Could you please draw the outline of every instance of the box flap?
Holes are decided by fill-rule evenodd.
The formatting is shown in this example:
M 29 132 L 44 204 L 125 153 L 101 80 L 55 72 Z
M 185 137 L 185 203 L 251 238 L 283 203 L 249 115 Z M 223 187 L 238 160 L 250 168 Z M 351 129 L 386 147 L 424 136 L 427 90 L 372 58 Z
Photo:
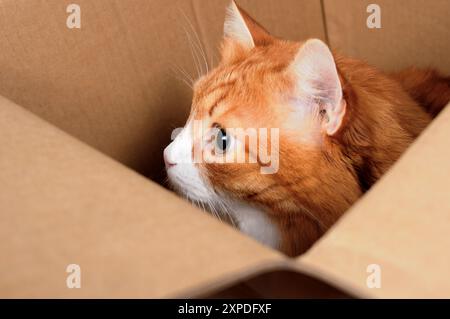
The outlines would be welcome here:
M 448 298 L 450 294 L 450 282 L 447 278 L 450 267 L 450 164 L 450 105 L 434 121 L 393 167 L 306 255 L 299 257 L 298 262 L 320 278 L 363 296 L 388 297 L 427 297 Z M 381 288 L 368 288 L 367 283 L 368 276 L 372 287 L 377 271 L 367 266 L 375 264 L 379 266 Z
M 2 98 L 0 102 L 0 186 L 0 250 L 3 256 L 0 265 L 0 297 L 161 297 L 181 294 L 198 286 L 216 282 L 219 278 L 224 282 L 251 273 L 257 272 L 284 259 L 281 255 L 259 244 L 190 205 L 164 189 L 46 123 L 20 107 Z M 66 267 L 70 264 L 78 264 L 81 268 L 81 289 L 69 289 L 66 285 L 67 274 Z

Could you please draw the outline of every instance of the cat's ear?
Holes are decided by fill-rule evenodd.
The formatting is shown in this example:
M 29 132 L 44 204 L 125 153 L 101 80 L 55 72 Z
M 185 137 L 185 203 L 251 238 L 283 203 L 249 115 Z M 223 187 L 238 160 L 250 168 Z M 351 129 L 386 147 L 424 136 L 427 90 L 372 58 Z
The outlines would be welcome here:
M 268 32 L 259 24 L 254 20 L 241 8 L 232 0 L 227 9 L 224 26 L 224 38 L 234 40 L 246 49 L 250 49 L 256 46 L 266 44 L 271 42 L 272 38 Z
M 346 102 L 343 98 L 342 87 L 334 59 L 330 50 L 326 44 L 320 40 L 316 39 L 312 39 L 305 42 L 300 48 L 294 60 L 289 69 L 295 74 L 296 78 L 298 96 L 303 102 L 315 106 L 316 111 L 318 107 L 323 129 L 328 135 L 333 135 L 337 133 L 342 126 L 346 110 Z

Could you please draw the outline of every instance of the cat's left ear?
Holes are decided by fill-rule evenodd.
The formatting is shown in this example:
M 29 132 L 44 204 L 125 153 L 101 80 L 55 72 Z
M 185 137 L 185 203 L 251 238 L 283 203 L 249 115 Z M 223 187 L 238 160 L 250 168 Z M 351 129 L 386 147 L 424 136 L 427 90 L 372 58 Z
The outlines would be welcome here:
M 316 39 L 312 39 L 305 42 L 301 47 L 289 69 L 294 72 L 296 79 L 298 97 L 305 103 L 312 105 L 315 109 L 319 108 L 319 112 L 322 122 L 322 129 L 330 136 L 335 135 L 341 127 L 346 113 L 346 102 L 343 98 L 342 87 L 334 59 L 330 50 L 326 44 L 320 40 Z
M 227 9 L 224 26 L 224 37 L 233 40 L 247 49 L 250 49 L 256 46 L 263 45 L 271 42 L 273 38 L 267 31 L 246 12 L 236 4 L 234 0 L 232 0 Z

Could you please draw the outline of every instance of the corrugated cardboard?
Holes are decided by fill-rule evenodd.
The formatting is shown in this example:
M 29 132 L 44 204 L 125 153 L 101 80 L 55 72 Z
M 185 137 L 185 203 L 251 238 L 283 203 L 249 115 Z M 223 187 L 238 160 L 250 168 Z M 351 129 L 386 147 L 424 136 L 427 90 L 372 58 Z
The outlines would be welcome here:
M 185 30 L 202 45 L 210 66 L 216 63 L 226 1 L 78 0 L 82 10 L 82 29 L 69 31 L 65 25 L 69 1 L 51 0 L 13 0 L 0 2 L 0 93 L 16 103 L 0 99 L 0 247 L 3 257 L 0 266 L 0 297 L 166 297 L 170 296 L 325 297 L 450 297 L 450 283 L 445 279 L 450 263 L 450 242 L 446 236 L 450 231 L 450 202 L 446 180 L 450 174 L 448 145 L 450 108 L 440 115 L 386 176 L 365 196 L 305 255 L 292 259 L 259 244 L 133 171 L 148 175 L 158 182 L 162 176 L 162 147 L 169 142 L 171 129 L 184 123 L 190 104 L 191 90 L 171 72 L 174 64 L 192 74 L 196 73 Z M 382 11 L 382 30 L 368 30 L 365 26 L 367 1 L 271 1 L 243 0 L 239 3 L 276 35 L 291 39 L 317 37 L 328 40 L 334 47 L 386 69 L 394 69 L 408 64 L 437 65 L 444 71 L 450 71 L 447 12 L 450 5 L 447 1 L 379 1 Z M 80 264 L 82 271 L 82 289 L 68 289 L 66 285 L 66 266 L 71 263 Z M 366 284 L 368 264 L 381 266 L 382 288 L 369 289 Z
M 396 70 L 410 66 L 432 67 L 439 68 L 443 72 L 450 73 L 450 61 L 448 54 L 450 47 L 450 22 L 448 15 L 450 5 L 447 0 L 435 0 L 431 1 L 423 0 L 380 0 L 376 1 L 364 0 L 357 1 L 353 0 L 324 0 L 324 16 L 327 29 L 327 35 L 330 45 L 348 55 L 364 60 L 385 70 Z M 370 14 L 366 11 L 368 6 L 374 3 L 380 6 L 381 13 L 381 29 L 371 29 L 367 27 L 366 21 Z

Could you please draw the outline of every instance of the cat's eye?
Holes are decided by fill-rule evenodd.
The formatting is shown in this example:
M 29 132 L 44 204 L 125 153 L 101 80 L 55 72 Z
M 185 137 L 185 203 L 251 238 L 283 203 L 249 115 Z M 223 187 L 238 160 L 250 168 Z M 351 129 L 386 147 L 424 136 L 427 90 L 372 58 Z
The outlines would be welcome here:
M 227 151 L 230 146 L 231 142 L 231 136 L 228 134 L 227 134 L 226 130 L 220 127 L 217 127 L 217 132 L 215 141 L 217 150 L 220 152 L 218 153 L 223 153 Z

